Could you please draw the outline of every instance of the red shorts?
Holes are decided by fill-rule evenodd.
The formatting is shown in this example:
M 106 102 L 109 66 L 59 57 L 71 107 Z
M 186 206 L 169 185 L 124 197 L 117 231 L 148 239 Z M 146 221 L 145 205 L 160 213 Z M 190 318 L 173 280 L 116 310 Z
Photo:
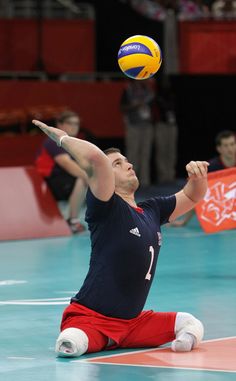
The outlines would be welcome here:
M 174 330 L 175 326 L 176 312 L 163 312 L 143 311 L 136 318 L 130 319 L 123 319 L 107 317 L 88 308 L 77 303 L 72 303 L 64 311 L 61 324 L 61 331 L 71 327 L 81 329 L 88 335 L 89 343 L 87 353 L 100 351 L 104 349 L 127 348 L 156 347 L 171 341 L 175 339 L 175 334 Z M 110 345 L 111 340 L 112 340 L 112 344 Z

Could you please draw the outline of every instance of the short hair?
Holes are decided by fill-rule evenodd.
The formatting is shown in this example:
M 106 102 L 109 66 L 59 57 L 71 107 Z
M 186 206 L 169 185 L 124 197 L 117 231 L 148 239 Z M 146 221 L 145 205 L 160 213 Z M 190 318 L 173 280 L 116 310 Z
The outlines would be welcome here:
M 118 152 L 116 153 L 121 153 L 120 149 L 119 148 L 111 147 L 109 148 L 104 150 L 103 152 L 107 155 L 114 153 L 115 153 Z
M 215 142 L 216 146 L 220 146 L 222 142 L 222 139 L 224 139 L 228 138 L 232 136 L 235 137 L 235 132 L 234 132 L 231 130 L 224 130 L 220 132 L 216 135 Z
M 70 110 L 66 110 L 64 111 L 57 116 L 56 121 L 57 124 L 62 124 L 66 122 L 69 118 L 75 117 L 79 118 L 78 114 L 75 112 Z

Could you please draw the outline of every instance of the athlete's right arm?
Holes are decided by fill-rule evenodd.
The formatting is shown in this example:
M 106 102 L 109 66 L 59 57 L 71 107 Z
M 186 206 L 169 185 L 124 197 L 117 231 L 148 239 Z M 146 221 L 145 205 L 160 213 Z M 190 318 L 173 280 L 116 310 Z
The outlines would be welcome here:
M 95 145 L 87 141 L 68 136 L 63 130 L 48 126 L 44 123 L 37 120 L 31 121 L 60 146 L 62 146 L 76 161 L 80 167 L 88 175 L 88 185 L 95 197 L 103 201 L 108 201 L 114 192 L 115 186 L 115 181 L 111 163 L 107 156 Z

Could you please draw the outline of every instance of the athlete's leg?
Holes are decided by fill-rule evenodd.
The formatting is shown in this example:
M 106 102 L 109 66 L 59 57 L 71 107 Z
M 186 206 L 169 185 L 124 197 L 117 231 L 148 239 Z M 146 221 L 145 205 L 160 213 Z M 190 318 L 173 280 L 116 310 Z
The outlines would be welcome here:
M 86 353 L 99 351 L 105 348 L 108 342 L 108 338 L 98 330 L 95 328 L 94 317 L 90 314 L 86 314 L 86 308 L 75 303 L 72 303 L 64 310 L 61 323 L 61 332 L 56 342 L 55 350 L 58 356 L 65 357 L 76 357 Z
M 84 331 L 80 329 L 71 327 L 72 328 L 67 328 L 61 332 L 56 342 L 55 352 L 56 352 L 58 356 L 63 357 L 75 357 L 79 356 L 83 354 L 87 351 L 88 347 L 89 338 L 88 337 Z
M 108 338 L 104 335 L 95 329 L 88 326 L 81 326 L 81 329 L 72 327 L 66 329 L 61 332 L 56 342 L 55 351 L 59 357 L 76 357 L 80 356 L 85 353 L 98 352 L 106 348 L 108 342 Z M 70 323 L 73 324 L 73 322 Z
M 134 326 L 127 335 L 120 345 L 122 347 L 146 347 L 159 346 L 173 340 L 171 347 L 173 351 L 179 352 L 188 351 L 198 346 L 202 339 L 203 335 L 203 324 L 191 314 L 179 312 L 180 313 L 170 312 L 150 312 L 149 313 L 145 312 L 141 314 Z
M 172 343 L 171 347 L 173 351 L 180 352 L 185 352 L 190 351 L 195 348 L 199 345 L 203 337 L 204 331 L 203 324 L 191 314 L 182 312 L 178 312 L 176 317 L 175 326 L 175 331 L 176 339 Z
M 141 313 L 137 319 L 134 319 L 134 323 L 127 332 L 126 337 L 122 341 L 119 346 L 128 348 L 143 347 L 156 347 L 171 341 L 175 339 L 175 326 L 176 312 L 160 312 L 146 311 Z

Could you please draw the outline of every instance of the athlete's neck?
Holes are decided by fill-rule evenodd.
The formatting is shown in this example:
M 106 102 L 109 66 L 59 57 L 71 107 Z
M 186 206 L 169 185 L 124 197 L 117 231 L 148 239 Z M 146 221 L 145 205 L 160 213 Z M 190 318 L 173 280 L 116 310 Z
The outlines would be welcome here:
M 130 193 L 130 194 L 124 192 L 118 191 L 114 192 L 118 195 L 131 206 L 136 208 L 137 206 L 134 196 L 134 193 Z

